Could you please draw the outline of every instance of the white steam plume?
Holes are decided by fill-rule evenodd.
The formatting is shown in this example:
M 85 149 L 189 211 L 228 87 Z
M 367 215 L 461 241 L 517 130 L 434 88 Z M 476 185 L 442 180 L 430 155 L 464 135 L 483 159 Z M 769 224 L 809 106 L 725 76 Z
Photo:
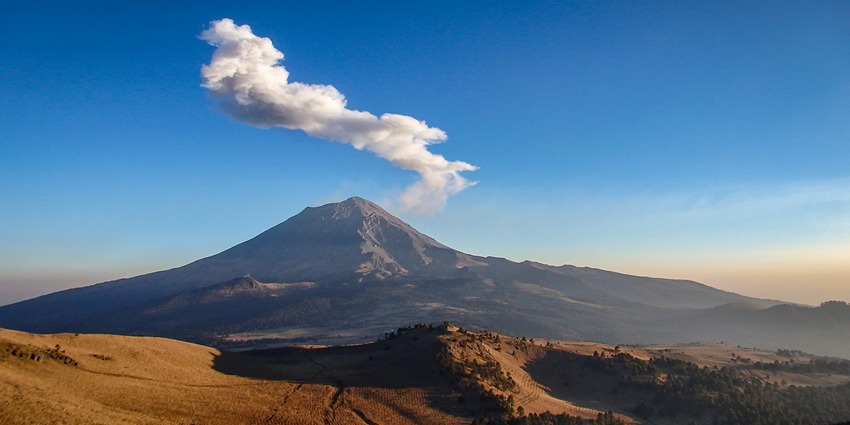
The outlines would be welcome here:
M 222 110 L 236 120 L 260 128 L 279 127 L 302 130 L 313 137 L 350 144 L 359 150 L 365 149 L 401 168 L 418 172 L 422 178 L 408 188 L 399 196 L 399 201 L 405 209 L 418 213 L 429 213 L 443 208 L 448 197 L 474 184 L 459 175 L 460 171 L 472 171 L 479 168 L 464 162 L 448 160 L 427 150 L 427 145 L 439 143 L 447 138 L 444 132 L 412 117 L 394 114 L 383 114 L 380 118 L 368 112 L 346 109 L 346 98 L 332 86 L 288 82 L 289 72 L 279 63 L 285 56 L 272 45 L 271 39 L 255 36 L 248 25 L 237 26 L 230 18 L 211 22 L 210 28 L 202 32 L 199 38 L 217 47 L 209 64 L 202 67 L 203 86 L 220 99 Z

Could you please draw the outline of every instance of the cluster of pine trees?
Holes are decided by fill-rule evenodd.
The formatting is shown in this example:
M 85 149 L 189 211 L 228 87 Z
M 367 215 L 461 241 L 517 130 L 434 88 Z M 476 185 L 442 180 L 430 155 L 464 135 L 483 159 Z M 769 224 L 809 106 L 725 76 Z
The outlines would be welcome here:
M 805 425 L 838 423 L 850 419 L 850 384 L 831 387 L 791 387 L 783 389 L 776 383 L 765 382 L 734 367 L 716 368 L 700 367 L 693 363 L 665 357 L 645 361 L 624 353 L 608 357 L 596 355 L 585 360 L 592 369 L 605 373 L 616 374 L 620 377 L 620 387 L 652 395 L 652 402 L 638 404 L 633 411 L 645 419 L 655 416 L 680 417 L 684 420 L 691 419 L 709 418 L 716 425 Z
M 590 420 L 585 420 L 579 417 L 563 414 L 554 414 L 547 412 L 540 414 L 532 414 L 509 418 L 493 419 L 477 419 L 472 422 L 472 425 L 626 425 L 625 422 L 610 411 L 599 414 L 596 419 Z
M 758 370 L 777 371 L 806 374 L 817 373 L 821 373 L 843 375 L 850 375 L 850 361 L 842 360 L 833 360 L 826 358 L 814 358 L 807 362 L 798 362 L 793 360 L 783 362 L 775 361 L 772 363 L 758 361 L 752 364 L 753 368 Z

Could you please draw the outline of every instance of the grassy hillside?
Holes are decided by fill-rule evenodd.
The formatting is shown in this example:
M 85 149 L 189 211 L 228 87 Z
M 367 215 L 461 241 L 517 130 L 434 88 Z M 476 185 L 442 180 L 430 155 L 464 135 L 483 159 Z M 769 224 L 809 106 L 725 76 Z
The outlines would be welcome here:
M 394 381 L 386 376 L 375 381 L 366 381 L 367 386 L 348 387 L 335 382 L 336 374 L 320 374 L 323 367 L 312 361 L 324 361 L 333 355 L 303 356 L 297 364 L 263 371 L 263 366 L 287 361 L 285 356 L 276 359 L 225 353 L 206 347 L 167 339 L 101 335 L 35 335 L 0 329 L 0 424 L 39 424 L 52 423 L 75 424 L 342 424 L 349 423 L 448 424 L 464 422 L 461 418 L 440 411 L 440 393 L 448 388 L 437 381 L 426 379 L 407 385 L 380 385 Z M 404 373 L 405 366 L 400 356 L 387 356 L 378 361 L 388 362 L 401 361 L 392 371 Z
M 290 347 L 234 353 L 162 338 L 70 334 L 38 335 L 0 329 L 0 424 L 63 424 L 373 424 L 626 424 L 630 423 L 681 424 L 784 423 L 829 424 L 850 419 L 850 412 L 844 402 L 850 394 L 850 363 L 838 359 L 816 358 L 798 351 L 769 352 L 714 344 L 629 347 L 577 341 L 545 341 L 469 332 L 449 326 L 418 326 L 394 330 L 375 343 L 336 347 Z

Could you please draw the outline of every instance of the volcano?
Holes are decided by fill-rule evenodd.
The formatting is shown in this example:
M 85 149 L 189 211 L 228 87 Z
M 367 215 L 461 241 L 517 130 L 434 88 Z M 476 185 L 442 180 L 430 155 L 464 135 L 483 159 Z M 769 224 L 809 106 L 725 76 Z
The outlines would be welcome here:
M 253 238 L 220 253 L 174 269 L 58 292 L 0 308 L 0 326 L 31 332 L 85 332 L 156 335 L 225 346 L 240 340 L 288 342 L 322 341 L 332 343 L 365 341 L 399 325 L 449 321 L 469 327 L 537 337 L 584 339 L 622 343 L 664 343 L 713 339 L 746 344 L 758 341 L 767 346 L 790 347 L 789 336 L 780 330 L 765 332 L 765 320 L 755 320 L 759 328 L 735 322 L 736 314 L 749 319 L 779 302 L 752 298 L 689 281 L 632 276 L 586 267 L 554 266 L 528 261 L 518 263 L 502 258 L 477 256 L 457 251 L 422 233 L 372 202 L 357 197 L 308 209 Z M 722 308 L 728 305 L 748 308 Z

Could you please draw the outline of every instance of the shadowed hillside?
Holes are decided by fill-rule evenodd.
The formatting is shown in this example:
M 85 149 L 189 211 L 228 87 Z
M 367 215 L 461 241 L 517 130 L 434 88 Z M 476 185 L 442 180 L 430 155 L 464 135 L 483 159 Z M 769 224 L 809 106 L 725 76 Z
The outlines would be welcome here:
M 420 344 L 396 342 L 393 349 L 384 351 L 385 345 L 357 347 L 348 352 L 300 349 L 250 354 L 236 354 L 167 339 L 98 335 L 36 335 L 0 330 L 0 401 L 0 422 L 7 424 L 42 424 L 46 423 L 91 424 L 330 424 L 394 423 L 403 424 L 450 424 L 468 421 L 457 413 L 451 387 L 435 371 L 434 348 L 436 337 L 422 339 Z
M 388 332 L 385 339 L 364 345 L 333 347 L 291 347 L 234 353 L 162 338 L 75 334 L 35 335 L 0 329 L 0 415 L 3 424 L 88 423 L 327 424 L 575 424 L 590 425 L 640 423 L 669 424 L 826 424 L 850 419 L 850 409 L 845 402 L 850 393 L 850 361 L 816 357 L 797 351 L 768 352 L 716 344 L 629 347 L 578 341 L 544 341 L 486 333 L 473 333 L 447 325 L 437 327 L 418 325 Z

